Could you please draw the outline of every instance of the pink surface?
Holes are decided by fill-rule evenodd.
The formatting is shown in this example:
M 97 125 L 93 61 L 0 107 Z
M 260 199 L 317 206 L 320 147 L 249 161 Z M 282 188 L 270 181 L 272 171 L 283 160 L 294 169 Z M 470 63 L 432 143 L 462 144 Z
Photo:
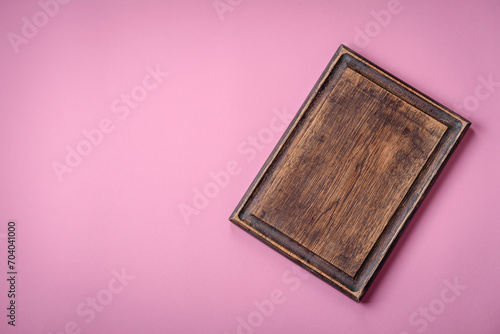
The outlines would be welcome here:
M 0 278 L 0 333 L 9 333 L 393 333 L 500 333 L 498 310 L 500 268 L 499 181 L 500 30 L 499 1 L 244 1 L 240 0 L 168 1 L 30 1 L 0 2 L 0 109 Z M 309 274 L 227 221 L 234 208 L 341 42 L 347 45 L 395 75 L 471 120 L 473 125 L 375 281 L 363 304 L 358 304 Z M 7 222 L 16 222 L 16 327 L 8 325 L 9 292 Z

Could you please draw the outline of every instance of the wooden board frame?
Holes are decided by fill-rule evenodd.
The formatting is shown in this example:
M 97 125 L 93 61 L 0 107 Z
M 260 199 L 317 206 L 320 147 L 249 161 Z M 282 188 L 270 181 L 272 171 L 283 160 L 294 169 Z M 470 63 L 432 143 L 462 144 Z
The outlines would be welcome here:
M 232 222 L 336 288 L 354 300 L 359 302 L 445 163 L 469 127 L 470 122 L 373 64 L 345 46 L 341 45 L 269 157 L 230 217 Z

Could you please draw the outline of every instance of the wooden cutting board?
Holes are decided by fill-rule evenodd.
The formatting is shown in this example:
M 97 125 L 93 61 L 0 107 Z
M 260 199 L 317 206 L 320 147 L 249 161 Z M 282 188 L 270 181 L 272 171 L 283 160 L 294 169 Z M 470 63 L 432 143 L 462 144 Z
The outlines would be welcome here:
M 231 221 L 327 282 L 359 303 L 367 288 L 444 164 L 470 125 L 468 121 L 368 61 L 345 46 L 341 45 L 272 153 L 230 217 Z

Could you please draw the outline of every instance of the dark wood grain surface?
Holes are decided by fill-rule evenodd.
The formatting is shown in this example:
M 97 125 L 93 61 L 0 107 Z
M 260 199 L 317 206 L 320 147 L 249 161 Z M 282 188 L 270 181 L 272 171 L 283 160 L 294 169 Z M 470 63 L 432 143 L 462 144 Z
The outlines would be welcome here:
M 260 239 L 353 298 L 359 301 L 378 268 L 440 169 L 470 123 L 384 72 L 347 48 L 341 46 L 290 126 L 232 215 L 231 220 Z

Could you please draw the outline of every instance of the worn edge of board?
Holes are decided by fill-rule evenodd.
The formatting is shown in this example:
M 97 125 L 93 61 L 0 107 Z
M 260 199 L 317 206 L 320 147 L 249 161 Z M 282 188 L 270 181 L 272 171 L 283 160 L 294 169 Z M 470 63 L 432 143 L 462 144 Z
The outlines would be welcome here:
M 231 215 L 230 220 L 244 230 L 334 287 L 355 301 L 360 302 L 364 294 L 371 284 L 420 204 L 469 127 L 471 123 L 467 120 L 384 70 L 343 45 L 340 45 L 337 51 L 325 69 L 279 141 Z M 418 176 L 414 183 L 420 182 L 417 189 L 416 198 L 410 202 L 406 195 L 403 201 L 409 206 L 400 219 L 399 223 L 385 228 L 380 238 L 385 237 L 383 241 L 378 240 L 371 250 L 362 266 L 363 275 L 351 281 L 339 272 L 332 274 L 326 273 L 316 265 L 311 263 L 311 258 L 317 255 L 266 223 L 252 217 L 247 222 L 240 216 L 268 170 L 307 111 L 327 80 L 335 71 L 344 55 L 348 55 L 357 66 L 366 67 L 365 71 L 372 72 L 369 79 L 397 97 L 437 120 L 443 121 L 429 114 L 431 108 L 441 117 L 447 118 L 447 129 L 441 140 L 426 165 L 435 164 L 435 170 L 427 170 L 428 176 L 424 179 Z M 288 239 L 286 244 L 294 247 L 287 247 L 282 243 L 278 242 L 274 236 L 278 235 L 281 240 Z M 440 156 L 436 158 L 438 147 L 443 151 Z M 427 112 L 422 109 L 422 105 L 427 108 Z

